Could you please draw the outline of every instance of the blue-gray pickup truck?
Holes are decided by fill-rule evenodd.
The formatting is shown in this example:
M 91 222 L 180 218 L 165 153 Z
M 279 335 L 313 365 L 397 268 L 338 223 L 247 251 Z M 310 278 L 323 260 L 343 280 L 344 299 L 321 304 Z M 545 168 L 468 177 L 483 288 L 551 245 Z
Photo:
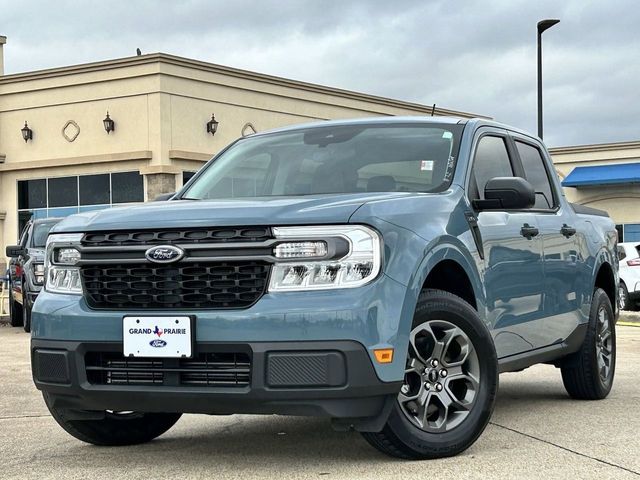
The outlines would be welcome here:
M 412 460 L 455 455 L 470 446 L 484 430 L 494 409 L 499 374 L 546 362 L 559 368 L 568 395 L 577 399 L 604 399 L 612 387 L 615 365 L 615 328 L 618 273 L 616 229 L 606 213 L 567 202 L 548 154 L 540 140 L 517 129 L 482 119 L 400 117 L 326 122 L 281 129 L 243 137 L 219 153 L 168 201 L 73 215 L 55 226 L 46 241 L 46 283 L 33 308 L 31 351 L 33 378 L 55 420 L 72 436 L 96 445 L 126 445 L 149 441 L 170 429 L 183 413 L 220 414 L 246 413 L 324 416 L 337 428 L 359 430 L 370 444 L 387 454 Z

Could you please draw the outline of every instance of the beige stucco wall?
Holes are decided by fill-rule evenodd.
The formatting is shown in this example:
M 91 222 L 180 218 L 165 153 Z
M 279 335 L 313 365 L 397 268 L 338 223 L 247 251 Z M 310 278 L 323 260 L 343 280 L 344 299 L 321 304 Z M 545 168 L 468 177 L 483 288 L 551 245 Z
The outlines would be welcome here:
M 619 224 L 628 223 L 640 223 L 640 185 L 630 184 L 617 186 L 601 186 L 574 188 L 570 187 L 565 188 L 565 194 L 570 201 L 607 211 L 615 222 Z M 550 149 L 556 170 L 562 179 L 571 173 L 576 167 L 640 162 L 640 142 L 622 142 L 624 143 L 589 145 Z
M 429 115 L 431 107 L 298 82 L 162 54 L 154 54 L 91 64 L 0 77 L 0 245 L 3 252 L 7 243 L 14 243 L 18 237 L 17 200 L 17 180 L 135 170 L 145 175 L 146 198 L 151 199 L 162 190 L 180 188 L 183 170 L 195 171 L 215 153 L 240 136 L 244 125 L 249 122 L 259 131 L 281 126 L 318 120 L 379 115 Z M 72 143 L 65 139 L 61 131 L 68 121 L 75 121 L 81 132 Z M 216 136 L 208 134 L 205 127 L 213 112 L 220 123 Z M 115 133 L 106 134 L 102 122 L 108 110 L 116 125 Z M 25 143 L 20 131 L 26 120 L 33 131 L 33 140 Z M 476 115 L 437 108 L 436 113 L 470 117 Z M 5 261 L 0 253 L 0 269 Z

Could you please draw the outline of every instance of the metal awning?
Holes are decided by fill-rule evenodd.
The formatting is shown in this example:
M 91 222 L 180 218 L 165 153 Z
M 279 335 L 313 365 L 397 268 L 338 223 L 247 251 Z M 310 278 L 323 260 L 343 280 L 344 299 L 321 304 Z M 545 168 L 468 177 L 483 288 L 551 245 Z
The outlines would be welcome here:
M 623 164 L 615 164 L 592 166 L 576 167 L 562 182 L 562 187 L 579 187 L 609 185 L 616 185 L 636 183 L 640 183 L 640 163 L 627 163 Z

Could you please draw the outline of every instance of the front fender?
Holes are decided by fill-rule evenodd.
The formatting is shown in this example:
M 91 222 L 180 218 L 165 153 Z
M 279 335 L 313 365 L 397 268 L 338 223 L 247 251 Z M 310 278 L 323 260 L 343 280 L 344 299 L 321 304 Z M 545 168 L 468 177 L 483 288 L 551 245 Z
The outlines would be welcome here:
M 445 260 L 453 261 L 462 267 L 471 283 L 480 316 L 486 324 L 484 312 L 486 303 L 484 289 L 476 262 L 472 256 L 457 239 L 444 237 L 432 242 L 427 249 L 424 256 L 412 275 L 405 291 L 401 312 L 401 319 L 399 323 L 398 344 L 399 353 L 407 351 L 409 342 L 409 336 L 418 299 L 423 286 L 430 272 L 441 262 Z

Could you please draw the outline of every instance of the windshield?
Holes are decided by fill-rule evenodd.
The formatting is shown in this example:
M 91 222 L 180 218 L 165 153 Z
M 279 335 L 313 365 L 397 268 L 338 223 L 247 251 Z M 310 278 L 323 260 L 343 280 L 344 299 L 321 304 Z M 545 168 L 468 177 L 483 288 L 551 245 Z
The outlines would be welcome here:
M 246 138 L 241 140 L 210 163 L 180 198 L 209 199 L 272 196 L 290 196 L 337 193 L 378 192 L 435 192 L 445 190 L 451 183 L 463 125 L 417 124 L 359 124 L 355 125 L 319 127 Z
M 46 223 L 35 224 L 33 230 L 32 245 L 33 248 L 44 248 L 46 245 L 46 241 L 48 234 L 51 229 L 57 222 L 50 222 Z

